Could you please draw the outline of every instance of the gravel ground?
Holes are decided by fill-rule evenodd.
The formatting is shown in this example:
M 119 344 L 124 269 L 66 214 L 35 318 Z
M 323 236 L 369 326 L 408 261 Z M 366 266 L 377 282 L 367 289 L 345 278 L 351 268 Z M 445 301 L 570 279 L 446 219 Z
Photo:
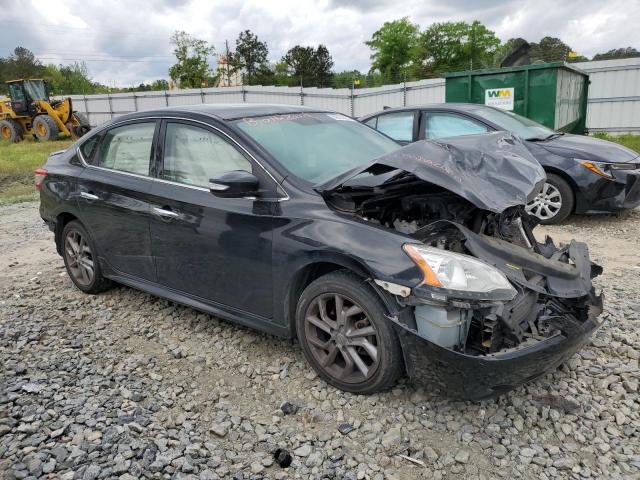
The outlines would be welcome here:
M 565 226 L 544 229 L 560 240 L 573 237 L 590 242 L 593 256 L 606 270 L 596 283 L 605 289 L 607 322 L 585 349 L 556 371 L 497 400 L 476 403 L 451 401 L 403 382 L 390 392 L 366 397 L 341 393 L 317 378 L 295 344 L 230 324 L 123 286 L 97 296 L 86 296 L 73 287 L 55 250 L 51 233 L 42 225 L 34 202 L 0 208 L 0 478 L 124 479 L 309 478 L 387 479 L 438 478 L 640 478 L 640 424 L 638 386 L 640 271 L 640 210 L 618 217 L 577 218 Z

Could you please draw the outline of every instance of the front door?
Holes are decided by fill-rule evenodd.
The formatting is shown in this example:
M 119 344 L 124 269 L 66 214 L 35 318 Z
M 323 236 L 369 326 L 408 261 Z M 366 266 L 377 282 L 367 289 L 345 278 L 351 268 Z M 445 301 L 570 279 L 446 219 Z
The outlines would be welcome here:
M 147 199 L 152 183 L 151 160 L 154 156 L 154 135 L 159 124 L 155 119 L 118 126 L 110 129 L 98 137 L 92 137 L 79 148 L 83 158 L 89 165 L 79 177 L 79 210 L 82 220 L 95 243 L 100 255 L 116 273 L 129 275 L 155 282 L 155 267 L 152 256 L 149 230 L 151 209 Z
M 259 167 L 220 131 L 198 123 L 168 119 L 161 130 L 162 162 L 158 179 L 151 189 L 153 218 L 151 222 L 151 239 L 159 283 L 174 290 L 235 310 L 247 311 L 265 318 L 272 318 L 272 201 L 252 198 L 218 198 L 209 191 L 209 180 L 229 171 L 244 170 L 258 174 Z M 268 190 L 276 185 L 269 185 L 267 179 L 261 179 L 261 188 Z

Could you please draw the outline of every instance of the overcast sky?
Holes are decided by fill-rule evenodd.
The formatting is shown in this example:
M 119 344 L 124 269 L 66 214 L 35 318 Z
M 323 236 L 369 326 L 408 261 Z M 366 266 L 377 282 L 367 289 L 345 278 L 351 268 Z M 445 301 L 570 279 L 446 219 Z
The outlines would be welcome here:
M 169 37 L 174 30 L 184 30 L 213 44 L 219 53 L 223 53 L 225 39 L 233 46 L 239 31 L 250 29 L 269 45 L 270 60 L 277 61 L 291 46 L 325 44 L 334 58 L 336 72 L 347 69 L 368 70 L 370 50 L 363 44 L 384 22 L 407 16 L 423 28 L 434 22 L 479 19 L 503 40 L 519 36 L 534 42 L 547 35 L 561 38 L 579 53 L 588 57 L 612 48 L 632 46 L 640 50 L 640 0 L 473 0 L 325 0 L 317 1 L 291 0 L 138 0 L 116 1 L 58 0 L 0 0 L 3 22 L 0 32 L 0 56 L 6 56 L 17 44 L 31 49 L 45 63 L 70 63 L 76 60 L 84 60 L 93 79 L 107 85 L 126 86 L 168 77 L 167 71 L 173 60 Z

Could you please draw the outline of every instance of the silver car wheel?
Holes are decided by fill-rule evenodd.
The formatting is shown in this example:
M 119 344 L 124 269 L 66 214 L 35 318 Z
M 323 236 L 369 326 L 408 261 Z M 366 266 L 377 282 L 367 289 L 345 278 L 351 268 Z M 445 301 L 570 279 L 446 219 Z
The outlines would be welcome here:
M 550 220 L 558 214 L 562 207 L 562 196 L 558 188 L 549 183 L 545 183 L 540 193 L 524 208 L 528 213 L 537 217 L 542 220 Z

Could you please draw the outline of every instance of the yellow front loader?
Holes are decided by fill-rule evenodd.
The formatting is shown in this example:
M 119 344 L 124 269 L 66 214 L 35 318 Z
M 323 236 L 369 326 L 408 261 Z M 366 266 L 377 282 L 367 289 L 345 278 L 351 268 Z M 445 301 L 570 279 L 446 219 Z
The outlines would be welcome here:
M 73 111 L 71 98 L 55 101 L 50 100 L 44 80 L 40 79 L 20 79 L 7 82 L 9 89 L 9 97 L 0 98 L 0 139 L 16 142 L 22 141 L 25 135 L 32 135 L 41 141 L 56 140 L 60 134 L 74 138 L 79 138 L 89 131 L 91 127 L 85 115 L 79 112 Z

